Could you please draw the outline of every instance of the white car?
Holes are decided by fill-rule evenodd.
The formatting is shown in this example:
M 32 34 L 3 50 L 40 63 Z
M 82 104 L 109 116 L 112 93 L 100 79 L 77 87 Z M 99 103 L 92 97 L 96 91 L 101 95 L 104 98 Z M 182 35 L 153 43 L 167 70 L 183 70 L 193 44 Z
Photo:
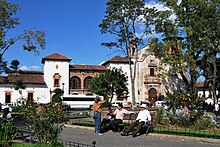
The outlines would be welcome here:
M 118 105 L 119 104 L 123 102 L 112 102 L 111 105 L 112 103 L 112 107 L 117 107 Z
M 155 107 L 160 108 L 164 108 L 165 110 L 169 109 L 170 105 L 165 101 L 156 101 L 154 104 Z
M 160 108 L 164 106 L 163 105 L 164 101 L 157 101 L 154 103 L 155 107 L 156 107 Z

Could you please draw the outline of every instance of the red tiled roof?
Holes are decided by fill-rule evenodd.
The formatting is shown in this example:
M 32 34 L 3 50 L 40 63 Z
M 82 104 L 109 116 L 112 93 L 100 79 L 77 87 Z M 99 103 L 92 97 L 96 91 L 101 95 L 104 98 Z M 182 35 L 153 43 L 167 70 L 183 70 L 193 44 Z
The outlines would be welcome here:
M 23 70 L 19 71 L 19 74 L 44 74 L 44 72 L 42 71 L 30 71 L 26 70 Z
M 9 74 L 8 76 L 4 76 L 0 76 L 0 83 L 3 84 L 4 84 L 4 79 L 7 77 L 8 77 L 8 84 L 13 84 L 15 81 L 16 80 L 20 79 L 21 80 L 26 84 L 46 84 L 44 80 L 44 73 L 42 72 L 29 72 L 25 71 L 24 74 L 20 73 L 21 74 Z
M 45 60 L 58 60 L 67 61 L 71 61 L 72 59 L 62 55 L 58 53 L 54 53 L 52 54 L 47 56 L 42 58 L 42 59 L 41 63 L 45 63 Z
M 129 60 L 127 58 L 119 57 L 121 56 L 116 56 L 107 61 L 101 64 L 104 66 L 109 63 L 129 63 Z
M 107 67 L 103 66 L 95 65 L 70 65 L 70 70 L 90 70 L 99 71 L 103 71 L 107 70 Z

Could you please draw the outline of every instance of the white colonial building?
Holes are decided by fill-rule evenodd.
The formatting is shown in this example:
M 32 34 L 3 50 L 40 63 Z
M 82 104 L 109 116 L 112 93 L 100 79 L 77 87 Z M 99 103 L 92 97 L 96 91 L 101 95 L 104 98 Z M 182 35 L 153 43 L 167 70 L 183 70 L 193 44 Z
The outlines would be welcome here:
M 44 64 L 44 71 L 41 72 L 37 71 L 21 71 L 17 73 L 9 74 L 6 76 L 0 76 L 0 103 L 15 103 L 21 98 L 27 98 L 32 100 L 38 103 L 47 103 L 51 101 L 52 91 L 57 88 L 64 90 L 64 96 L 88 94 L 87 88 L 92 78 L 97 75 L 102 73 L 108 69 L 113 67 L 122 69 L 123 73 L 128 76 L 128 88 L 129 92 L 126 100 L 131 103 L 131 89 L 130 80 L 129 61 L 127 58 L 116 56 L 109 60 L 104 62 L 99 65 L 82 65 L 70 64 L 71 58 L 65 56 L 58 53 L 54 53 L 42 58 L 42 64 Z M 136 62 L 136 66 L 135 95 L 136 102 L 143 100 L 155 101 L 160 99 L 166 96 L 167 85 L 158 77 L 158 73 L 159 61 L 153 54 L 149 52 L 147 47 L 146 47 L 138 51 L 137 61 L 133 59 L 133 63 Z M 26 86 L 26 88 L 17 90 L 14 89 L 14 82 L 17 80 L 22 80 Z M 199 89 L 202 90 L 204 93 L 204 89 Z

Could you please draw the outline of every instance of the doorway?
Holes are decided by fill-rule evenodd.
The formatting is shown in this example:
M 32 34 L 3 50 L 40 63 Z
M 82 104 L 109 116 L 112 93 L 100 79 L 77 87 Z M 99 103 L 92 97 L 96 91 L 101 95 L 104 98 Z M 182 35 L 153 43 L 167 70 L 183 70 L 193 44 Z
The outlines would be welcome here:
M 149 98 L 148 100 L 153 104 L 156 100 L 157 102 L 157 92 L 155 88 L 151 88 L 151 90 L 150 88 L 148 92 Z

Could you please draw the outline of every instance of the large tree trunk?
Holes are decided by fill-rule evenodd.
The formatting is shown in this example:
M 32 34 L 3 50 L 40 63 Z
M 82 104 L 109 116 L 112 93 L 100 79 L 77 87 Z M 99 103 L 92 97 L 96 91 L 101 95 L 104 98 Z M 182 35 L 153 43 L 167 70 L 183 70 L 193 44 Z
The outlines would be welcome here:
M 212 57 L 213 72 L 212 87 L 213 96 L 214 104 L 217 104 L 217 99 L 216 94 L 217 86 L 216 81 L 217 77 L 216 72 L 217 74 L 216 60 L 216 52 L 213 52 Z
M 134 73 L 135 69 L 132 68 L 132 62 L 130 58 L 129 68 L 130 72 L 130 80 L 131 88 L 131 92 L 130 97 L 131 95 L 132 104 L 135 104 L 135 78 Z

